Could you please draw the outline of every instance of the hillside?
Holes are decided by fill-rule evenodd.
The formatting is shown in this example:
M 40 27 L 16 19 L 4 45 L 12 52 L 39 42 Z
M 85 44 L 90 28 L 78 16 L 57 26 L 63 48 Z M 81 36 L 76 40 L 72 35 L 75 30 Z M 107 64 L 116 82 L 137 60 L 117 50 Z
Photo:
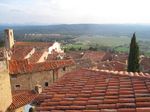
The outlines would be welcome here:
M 26 35 L 24 34 L 33 34 L 31 33 L 40 34 L 55 34 L 70 35 L 74 36 L 85 35 L 99 35 L 107 37 L 108 36 L 118 37 L 122 36 L 129 37 L 131 36 L 133 32 L 136 32 L 137 36 L 139 39 L 143 39 L 150 40 L 150 25 L 145 25 L 127 24 L 71 24 L 69 25 L 64 24 L 60 25 L 47 25 L 43 26 L 39 25 L 29 26 L 10 26 L 6 25 L 0 26 L 0 34 L 2 39 L 3 34 L 3 30 L 6 28 L 13 28 L 15 31 L 15 36 L 18 38 L 22 38 Z

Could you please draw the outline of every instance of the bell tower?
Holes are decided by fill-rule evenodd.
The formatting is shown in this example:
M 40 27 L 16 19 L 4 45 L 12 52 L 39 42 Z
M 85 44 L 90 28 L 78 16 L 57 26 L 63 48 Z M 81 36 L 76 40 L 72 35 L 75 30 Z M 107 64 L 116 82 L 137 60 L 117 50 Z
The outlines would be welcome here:
M 5 29 L 5 45 L 6 49 L 11 49 L 13 47 L 14 43 L 14 38 L 13 29 Z

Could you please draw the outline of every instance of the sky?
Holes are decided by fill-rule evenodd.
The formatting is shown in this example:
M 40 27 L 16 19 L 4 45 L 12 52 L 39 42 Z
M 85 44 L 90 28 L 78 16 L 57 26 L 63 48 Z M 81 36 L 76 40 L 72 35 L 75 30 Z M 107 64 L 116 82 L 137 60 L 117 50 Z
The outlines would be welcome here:
M 150 24 L 150 0 L 0 0 L 0 24 L 73 24 L 86 23 L 107 24 L 123 24 L 127 23 L 136 24 Z

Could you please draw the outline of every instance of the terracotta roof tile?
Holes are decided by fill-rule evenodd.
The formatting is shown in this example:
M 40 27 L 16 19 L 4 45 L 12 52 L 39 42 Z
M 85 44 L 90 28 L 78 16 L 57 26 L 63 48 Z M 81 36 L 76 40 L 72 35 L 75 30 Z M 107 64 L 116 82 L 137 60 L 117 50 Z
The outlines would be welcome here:
M 11 49 L 12 55 L 11 56 L 11 60 L 20 60 L 24 59 L 27 54 L 34 48 L 30 47 L 14 47 Z
M 143 72 L 149 72 L 150 74 L 150 58 L 146 57 L 145 57 L 141 60 L 140 65 L 141 67 Z
M 70 66 L 74 65 L 74 61 L 72 60 L 58 60 L 47 62 L 35 63 L 31 64 L 27 62 L 29 61 L 26 59 L 24 60 L 17 60 L 19 61 L 15 60 L 10 60 L 9 63 L 9 73 L 12 74 L 19 74 L 30 73 L 34 72 L 45 71 L 54 69 L 63 67 Z
M 125 75 L 124 73 L 126 72 L 103 71 L 95 71 L 84 69 L 82 69 L 77 71 L 70 73 L 65 74 L 62 78 L 58 80 L 53 84 L 44 90 L 40 96 L 39 95 L 40 100 L 36 100 L 39 104 L 36 108 L 37 111 L 51 111 L 55 110 L 68 111 L 72 111 L 76 110 L 78 112 L 82 111 L 82 112 L 86 111 L 93 112 L 91 111 L 108 112 L 145 112 L 149 112 L 150 108 L 150 92 L 149 88 L 150 84 L 150 78 L 144 75 L 145 76 L 138 76 L 133 73 L 132 77 L 127 71 Z M 46 97 L 49 96 L 51 97 Z
M 127 66 L 126 64 L 118 61 L 108 61 L 110 62 L 106 61 L 105 62 L 101 62 L 97 65 L 98 67 L 98 69 L 113 70 L 116 71 L 125 71 Z
M 44 51 L 39 50 L 41 51 L 37 50 L 36 50 L 29 59 L 28 58 L 29 63 L 37 63 L 40 58 L 44 52 Z
M 13 91 L 12 96 L 12 103 L 9 108 L 9 110 L 13 110 L 23 106 L 32 102 L 32 101 L 39 95 L 34 92 L 34 91 L 20 90 L 16 90 L 18 91 Z
M 47 42 L 15 42 L 14 46 L 17 47 L 23 46 L 30 47 L 28 46 L 35 47 L 42 47 L 40 46 L 45 47 L 49 47 L 53 45 L 53 43 Z
M 98 61 L 102 60 L 105 55 L 105 52 L 91 51 L 87 51 L 89 52 L 85 52 L 82 58 L 84 59 L 88 59 L 87 58 L 92 60 L 93 61 Z
M 35 51 L 39 51 L 38 49 L 40 49 L 40 50 L 43 54 L 43 50 L 48 49 L 51 45 L 52 47 L 53 43 L 43 42 L 15 42 L 15 43 L 12 49 L 11 50 L 12 54 L 11 55 L 11 59 L 14 60 L 20 60 L 24 59 L 27 54 L 34 48 L 35 48 Z M 39 53 L 34 52 L 36 53 L 33 55 L 37 55 L 32 57 L 34 58 L 30 58 L 32 59 L 37 58 L 35 59 L 39 58 L 36 56 L 40 56 L 38 54 L 42 54 L 38 52 Z

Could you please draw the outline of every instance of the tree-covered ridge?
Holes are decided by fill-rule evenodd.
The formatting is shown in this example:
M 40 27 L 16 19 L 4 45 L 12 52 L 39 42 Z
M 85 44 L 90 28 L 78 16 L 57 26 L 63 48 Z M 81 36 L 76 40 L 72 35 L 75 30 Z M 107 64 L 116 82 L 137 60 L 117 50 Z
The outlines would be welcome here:
M 146 25 L 128 24 L 62 24 L 60 25 L 42 25 L 18 26 L 0 26 L 0 33 L 2 34 L 4 29 L 7 28 L 13 28 L 15 32 L 16 37 L 19 38 L 23 38 L 21 37 L 25 35 L 24 34 L 40 33 L 41 34 L 54 34 L 71 35 L 75 36 L 84 35 L 95 35 L 112 36 L 117 36 L 115 37 L 124 36 L 128 36 L 128 37 L 135 31 L 138 35 L 140 37 L 143 39 L 150 39 L 150 25 Z

